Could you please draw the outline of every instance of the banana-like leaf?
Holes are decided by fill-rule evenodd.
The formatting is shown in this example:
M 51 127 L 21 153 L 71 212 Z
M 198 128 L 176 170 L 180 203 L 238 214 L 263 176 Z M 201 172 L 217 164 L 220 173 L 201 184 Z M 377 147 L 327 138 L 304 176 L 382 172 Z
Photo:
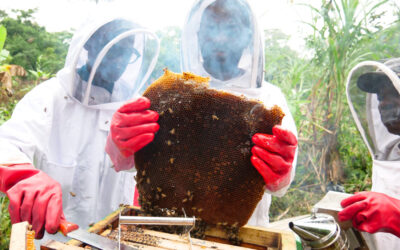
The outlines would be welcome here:
M 5 71 L 1 72 L 0 73 L 0 81 L 2 84 L 2 89 L 3 93 L 4 93 L 9 97 L 11 97 L 13 95 L 12 84 L 12 77 L 10 73 L 11 72 Z
M 26 76 L 27 72 L 26 71 L 22 66 L 16 65 L 8 65 L 8 67 L 7 67 L 12 77 L 13 76 Z
M 7 33 L 6 28 L 4 26 L 0 25 L 0 51 L 2 50 L 4 45 Z
M 16 65 L 2 65 L 0 68 L 1 72 L 0 73 L 0 81 L 2 85 L 2 90 L 6 95 L 10 97 L 13 95 L 12 82 L 12 77 L 15 76 L 26 76 L 26 71 L 22 66 Z

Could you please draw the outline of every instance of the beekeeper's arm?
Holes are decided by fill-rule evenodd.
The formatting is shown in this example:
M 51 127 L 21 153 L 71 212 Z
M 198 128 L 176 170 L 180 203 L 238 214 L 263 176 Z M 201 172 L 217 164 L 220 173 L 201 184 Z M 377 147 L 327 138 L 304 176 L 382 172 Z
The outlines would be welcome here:
M 281 91 L 276 86 L 272 86 L 266 91 L 273 91 L 273 94 L 268 97 L 272 103 L 279 106 L 285 114 L 285 116 L 282 121 L 282 125 L 275 126 L 272 130 L 273 134 L 271 135 L 259 133 L 255 134 L 252 138 L 252 140 L 255 145 L 252 149 L 251 161 L 253 165 L 263 177 L 265 182 L 266 191 L 276 196 L 283 196 L 289 187 L 291 182 L 294 178 L 295 168 L 297 157 L 297 133 L 295 124 L 293 118 L 287 105 L 286 100 Z
M 110 133 L 107 139 L 106 147 L 106 151 L 109 155 L 114 165 L 114 168 L 117 172 L 123 170 L 128 170 L 134 167 L 133 154 L 151 142 L 159 128 L 157 121 L 159 117 L 158 113 L 149 109 L 150 107 L 150 100 L 144 97 L 139 97 L 139 98 L 129 102 L 120 107 L 114 114 L 111 122 Z
M 353 225 L 356 229 L 370 233 L 383 232 L 387 232 L 400 237 L 400 201 L 385 194 L 376 192 L 359 192 L 352 196 L 343 200 L 341 204 L 344 209 L 337 215 L 340 221 L 352 220 Z
M 26 220 L 31 224 L 37 238 L 42 238 L 45 230 L 51 233 L 55 233 L 58 229 L 60 220 L 63 216 L 62 205 L 62 194 L 60 184 L 41 171 L 37 169 L 33 166 L 32 160 L 35 153 L 38 149 L 41 141 L 45 141 L 47 131 L 46 126 L 49 120 L 43 105 L 43 100 L 44 96 L 37 96 L 33 93 L 30 93 L 20 101 L 16 107 L 10 120 L 0 127 L 0 191 L 6 194 L 9 199 L 9 211 L 12 224 Z

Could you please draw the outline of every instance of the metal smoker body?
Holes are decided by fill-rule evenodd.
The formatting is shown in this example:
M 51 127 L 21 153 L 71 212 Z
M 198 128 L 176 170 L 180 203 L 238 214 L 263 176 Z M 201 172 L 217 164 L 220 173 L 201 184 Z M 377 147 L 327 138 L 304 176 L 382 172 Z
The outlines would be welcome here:
M 340 227 L 335 221 L 333 217 L 327 214 L 321 213 L 317 213 L 313 212 L 311 216 L 289 223 L 289 227 L 301 238 L 303 249 L 340 250 L 345 250 L 349 249 L 349 243 L 345 234 Z

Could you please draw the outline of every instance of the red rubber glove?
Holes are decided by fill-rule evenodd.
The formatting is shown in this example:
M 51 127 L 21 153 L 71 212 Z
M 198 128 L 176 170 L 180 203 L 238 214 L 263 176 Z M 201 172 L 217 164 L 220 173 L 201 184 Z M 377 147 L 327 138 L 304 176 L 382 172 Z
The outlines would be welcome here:
M 62 208 L 62 193 L 60 184 L 38 169 L 35 169 L 33 165 L 28 163 L 5 166 L 0 166 L 0 191 L 6 193 L 9 199 L 9 211 L 12 224 L 24 221 L 28 221 L 32 226 L 32 228 L 35 232 L 35 238 L 40 239 L 43 237 L 45 229 L 48 233 L 56 233 L 60 225 L 60 221 L 64 216 Z
M 158 113 L 149 109 L 150 107 L 150 100 L 144 97 L 142 97 L 127 103 L 120 107 L 114 114 L 111 123 L 111 136 L 112 140 L 120 151 L 125 157 L 129 157 L 152 141 L 153 141 L 155 133 L 158 131 L 159 127 L 157 121 L 159 117 Z
M 381 232 L 388 232 L 400 237 L 400 201 L 385 194 L 374 192 L 359 192 L 352 196 L 341 201 L 341 206 L 345 209 L 338 213 L 339 221 L 352 220 L 353 226 L 359 230 L 370 233 Z
M 67 236 L 68 233 L 73 231 L 79 228 L 80 227 L 76 224 L 66 221 L 64 217 L 62 217 L 62 219 L 60 221 L 60 231 L 64 234 L 62 235 Z
M 253 136 L 252 140 L 255 144 L 252 149 L 251 161 L 253 165 L 263 177 L 268 190 L 275 192 L 286 186 L 290 183 L 290 175 L 297 145 L 297 140 L 295 135 L 291 132 L 277 125 L 272 128 L 273 135 L 258 133 Z

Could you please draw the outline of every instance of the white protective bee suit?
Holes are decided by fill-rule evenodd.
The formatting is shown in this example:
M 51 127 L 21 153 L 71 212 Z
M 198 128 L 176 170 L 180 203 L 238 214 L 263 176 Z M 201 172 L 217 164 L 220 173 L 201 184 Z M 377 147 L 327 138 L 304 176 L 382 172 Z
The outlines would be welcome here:
M 262 101 L 267 108 L 277 104 L 285 114 L 281 125 L 297 136 L 296 126 L 289 110 L 284 96 L 279 88 L 263 80 L 264 76 L 264 42 L 253 13 L 246 1 L 240 0 L 231 1 L 221 0 L 200 0 L 195 2 L 189 13 L 184 26 L 182 35 L 181 62 L 182 71 L 193 73 L 210 78 L 210 87 L 220 89 Z M 248 222 L 249 225 L 266 227 L 269 222 L 269 208 L 271 203 L 271 193 L 267 190 Z M 232 71 L 219 67 L 215 54 L 211 54 L 216 50 L 223 51 L 224 56 L 240 51 L 239 58 L 230 60 L 235 61 L 234 65 L 227 65 Z M 227 16 L 225 15 L 242 16 L 240 20 L 233 18 L 218 25 L 211 22 L 217 17 L 211 15 Z M 283 196 L 290 184 L 272 194 L 279 196 Z M 295 155 L 291 176 L 291 181 L 294 178 L 296 159 Z M 203 28 L 207 30 L 206 39 L 199 35 Z M 210 8 L 217 9 L 210 15 L 205 11 Z
M 400 136 L 389 131 L 382 121 L 381 114 L 378 108 L 379 102 L 377 94 L 359 88 L 378 89 L 382 89 L 384 84 L 392 84 L 392 87 L 400 93 L 400 81 L 399 77 L 400 69 L 400 59 L 393 59 L 385 62 L 365 61 L 355 66 L 349 74 L 346 89 L 347 97 L 351 112 L 362 137 L 372 157 L 373 162 L 372 171 L 372 191 L 386 194 L 393 198 L 400 199 Z M 394 235 L 389 233 L 378 233 L 370 234 L 363 232 L 368 242 L 369 249 L 398 249 L 400 246 L 400 239 Z M 400 110 L 387 110 L 394 119 L 400 119 Z M 369 77 L 371 73 L 375 74 L 379 72 L 379 78 Z M 381 81 L 385 78 L 387 80 Z
M 159 52 L 159 41 L 155 34 L 127 19 L 111 18 L 107 15 L 96 21 L 88 21 L 73 36 L 69 49 L 64 68 L 58 72 L 56 76 L 40 84 L 24 96 L 16 106 L 11 118 L 0 127 L 0 164 L 31 163 L 61 184 L 62 192 L 63 209 L 67 220 L 77 224 L 83 229 L 88 228 L 90 224 L 98 221 L 117 209 L 120 204 L 133 204 L 135 182 L 134 178 L 135 172 L 116 172 L 113 168 L 110 158 L 105 151 L 106 138 L 109 132 L 111 117 L 118 107 L 135 96 L 154 68 Z M 97 34 L 98 39 L 107 39 L 107 43 L 99 49 L 97 55 L 92 55 L 86 43 L 103 25 L 116 21 L 118 25 L 104 35 Z M 111 85 L 103 86 L 96 83 L 98 77 L 112 81 Z M 90 70 L 86 64 L 90 56 L 94 62 Z

